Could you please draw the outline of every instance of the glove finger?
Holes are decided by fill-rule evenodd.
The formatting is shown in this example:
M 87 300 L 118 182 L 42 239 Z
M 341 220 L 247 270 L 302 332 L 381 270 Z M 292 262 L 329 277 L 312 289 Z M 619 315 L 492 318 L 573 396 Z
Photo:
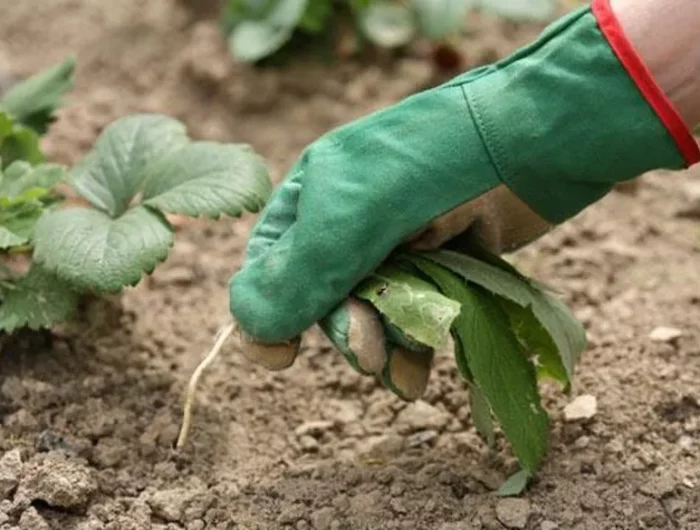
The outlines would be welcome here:
M 275 344 L 264 344 L 256 341 L 239 329 L 238 334 L 240 345 L 240 349 L 244 356 L 250 361 L 272 371 L 277 371 L 285 369 L 291 366 L 294 362 L 297 356 L 300 346 L 301 341 L 299 337 L 286 342 Z
M 382 383 L 404 401 L 415 401 L 423 396 L 428 385 L 434 354 L 433 350 L 420 352 L 412 351 L 401 346 L 391 345 L 388 349 L 388 360 L 382 372 Z
M 296 219 L 297 206 L 301 188 L 301 173 L 296 167 L 292 169 L 291 176 L 283 184 L 274 191 L 267 205 L 255 224 L 250 234 L 246 252 L 246 262 L 255 260 L 267 250 L 292 226 Z
M 321 328 L 338 350 L 342 353 L 353 368 L 364 375 L 379 374 L 385 366 L 387 359 L 385 348 L 385 334 L 378 315 L 370 305 L 351 296 L 318 323 Z

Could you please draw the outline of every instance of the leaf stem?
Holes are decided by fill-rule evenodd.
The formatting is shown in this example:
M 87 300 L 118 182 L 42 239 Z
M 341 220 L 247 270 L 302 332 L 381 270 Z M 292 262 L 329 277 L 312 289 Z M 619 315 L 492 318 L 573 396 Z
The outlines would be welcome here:
M 207 354 L 197 367 L 190 379 L 185 397 L 185 401 L 182 424 L 175 448 L 178 450 L 182 449 L 186 443 L 189 430 L 191 425 L 192 411 L 196 394 L 196 387 L 203 373 L 210 364 L 216 359 L 222 348 L 224 343 L 233 332 L 236 324 L 232 322 L 220 328 L 215 337 L 215 343 L 213 347 Z

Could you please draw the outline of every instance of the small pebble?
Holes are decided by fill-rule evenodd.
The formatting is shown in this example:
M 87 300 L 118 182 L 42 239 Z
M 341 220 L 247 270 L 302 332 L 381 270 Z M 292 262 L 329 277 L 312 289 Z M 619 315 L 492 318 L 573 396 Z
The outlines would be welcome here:
M 683 336 L 683 332 L 677 328 L 665 327 L 657 327 L 649 334 L 649 338 L 652 342 L 663 343 L 667 343 L 672 342 L 678 339 Z
M 496 517 L 502 524 L 508 528 L 517 529 L 521 529 L 526 527 L 531 511 L 531 506 L 528 500 L 520 498 L 505 498 L 498 501 L 496 505 Z
M 567 421 L 575 421 L 585 419 L 589 419 L 596 415 L 597 411 L 597 400 L 595 396 L 591 395 L 581 395 L 576 398 L 564 408 L 564 416 Z

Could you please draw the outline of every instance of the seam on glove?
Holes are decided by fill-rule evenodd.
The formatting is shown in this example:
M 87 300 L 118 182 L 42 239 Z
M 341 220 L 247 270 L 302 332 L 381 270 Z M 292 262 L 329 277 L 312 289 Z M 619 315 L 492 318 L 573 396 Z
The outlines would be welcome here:
M 491 123 L 487 123 L 487 117 L 480 112 L 480 108 L 486 108 L 486 106 L 477 100 L 478 96 L 472 91 L 468 90 L 467 86 L 463 85 L 462 90 L 465 100 L 467 108 L 476 125 L 476 130 L 479 136 L 500 181 L 517 196 L 515 189 L 509 177 L 511 173 L 509 169 L 510 165 L 508 159 L 508 151 L 504 148 L 500 139 L 496 133 L 496 127 Z M 548 201 L 556 201 L 557 197 L 547 186 L 541 186 L 538 190 L 541 194 L 547 196 Z M 547 222 L 551 224 L 556 224 L 555 220 L 549 218 L 529 205 L 535 212 Z
M 700 149 L 688 127 L 675 107 L 655 80 L 652 74 L 628 38 L 612 9 L 609 0 L 593 0 L 591 10 L 598 23 L 600 30 L 619 60 L 647 101 L 669 132 L 686 162 L 687 167 L 700 162 Z

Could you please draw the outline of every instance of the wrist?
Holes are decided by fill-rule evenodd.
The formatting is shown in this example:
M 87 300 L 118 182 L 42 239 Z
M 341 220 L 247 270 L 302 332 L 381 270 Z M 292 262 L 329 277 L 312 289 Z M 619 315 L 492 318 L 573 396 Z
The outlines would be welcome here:
M 697 0 L 611 0 L 611 7 L 627 37 L 660 87 L 679 113 L 688 127 L 693 127 L 700 124 L 700 41 L 697 37 L 697 29 L 700 25 L 700 11 L 697 7 Z

